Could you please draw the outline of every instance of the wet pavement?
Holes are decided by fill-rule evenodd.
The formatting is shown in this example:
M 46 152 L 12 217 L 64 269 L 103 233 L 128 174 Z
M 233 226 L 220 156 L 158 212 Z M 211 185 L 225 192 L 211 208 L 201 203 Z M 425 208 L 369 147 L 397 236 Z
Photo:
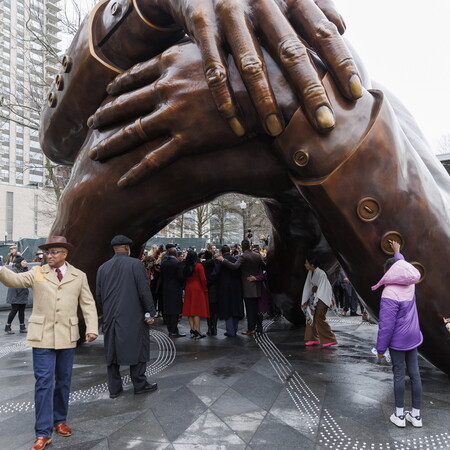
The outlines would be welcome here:
M 325 349 L 305 347 L 302 340 L 303 330 L 291 327 L 285 320 L 263 322 L 266 332 L 256 337 L 241 336 L 234 338 L 225 338 L 223 323 L 219 323 L 218 336 L 195 340 L 187 338 L 169 339 L 161 318 L 151 330 L 151 360 L 148 366 L 149 381 L 158 381 L 159 389 L 155 393 L 135 396 L 126 370 L 123 370 L 125 393 L 113 401 L 108 394 L 101 336 L 97 341 L 79 348 L 75 360 L 68 424 L 73 428 L 73 436 L 66 438 L 55 435 L 50 448 L 101 449 L 318 449 L 450 449 L 450 378 L 422 359 L 420 363 L 424 390 L 422 413 L 424 426 L 420 429 L 408 424 L 404 430 L 396 427 L 388 420 L 393 411 L 392 376 L 390 366 L 377 364 L 377 358 L 371 353 L 378 327 L 365 323 L 358 317 L 337 317 L 332 315 L 328 318 L 339 341 L 339 346 Z M 25 335 L 17 334 L 17 321 L 14 325 L 16 335 L 7 336 L 0 332 L 0 431 L 2 449 L 25 449 L 30 447 L 34 439 L 33 378 L 31 352 L 25 345 Z M 189 334 L 187 320 L 183 319 L 179 330 Z M 410 407 L 409 383 L 407 383 L 406 408 Z M 7 312 L 0 312 L 0 323 L 4 324 Z M 246 329 L 242 321 L 240 331 Z

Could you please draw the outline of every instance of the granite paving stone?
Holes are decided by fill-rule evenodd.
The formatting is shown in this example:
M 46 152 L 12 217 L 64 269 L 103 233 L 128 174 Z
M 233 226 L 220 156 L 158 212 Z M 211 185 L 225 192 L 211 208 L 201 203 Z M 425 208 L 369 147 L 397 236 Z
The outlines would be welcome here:
M 159 389 L 152 394 L 135 395 L 129 377 L 122 395 L 110 400 L 107 388 L 102 336 L 95 342 L 81 346 L 76 352 L 72 383 L 72 399 L 69 409 L 68 423 L 73 429 L 73 436 L 66 438 L 56 435 L 49 449 L 92 450 L 126 449 L 175 450 L 298 450 L 430 450 L 450 448 L 450 378 L 420 358 L 420 366 L 424 390 L 422 412 L 424 427 L 399 429 L 389 422 L 389 417 L 394 409 L 392 372 L 389 364 L 380 364 L 371 352 L 377 333 L 377 325 L 363 324 L 360 317 L 339 318 L 330 314 L 330 322 L 338 337 L 339 346 L 329 349 L 304 347 L 303 327 L 294 327 L 285 320 L 264 322 L 267 331 L 263 336 L 227 338 L 223 335 L 224 327 L 220 321 L 218 336 L 195 340 L 186 338 L 170 339 L 160 318 L 151 329 L 151 357 L 148 364 L 149 380 L 158 382 Z M 31 350 L 25 348 L 25 335 L 16 334 L 12 336 L 0 335 L 0 433 L 3 449 L 29 449 L 34 439 L 34 381 Z M 406 383 L 406 406 L 410 406 L 410 385 Z M 187 320 L 181 319 L 180 330 L 189 332 Z M 121 374 L 128 377 L 128 367 L 122 367 Z M 0 312 L 0 320 L 5 320 L 8 312 Z M 246 330 L 246 322 L 240 322 L 240 331 Z

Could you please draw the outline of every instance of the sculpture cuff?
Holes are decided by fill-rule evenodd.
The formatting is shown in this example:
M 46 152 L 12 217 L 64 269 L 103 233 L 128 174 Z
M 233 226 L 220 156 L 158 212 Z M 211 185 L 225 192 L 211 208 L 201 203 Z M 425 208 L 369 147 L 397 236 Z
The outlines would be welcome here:
M 143 22 L 148 26 L 154 29 L 155 30 L 162 32 L 171 32 L 178 31 L 181 29 L 178 25 L 174 24 L 170 26 L 164 27 L 159 26 L 151 22 L 145 15 L 139 5 L 139 1 L 137 0 L 133 0 L 133 5 L 137 13 Z

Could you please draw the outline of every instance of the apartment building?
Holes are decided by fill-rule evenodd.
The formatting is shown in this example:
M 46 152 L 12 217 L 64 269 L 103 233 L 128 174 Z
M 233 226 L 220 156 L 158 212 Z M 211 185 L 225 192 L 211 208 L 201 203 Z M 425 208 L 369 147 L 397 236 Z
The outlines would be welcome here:
M 52 220 L 48 213 L 54 211 L 55 203 L 52 199 L 51 182 L 46 178 L 45 159 L 40 149 L 38 134 L 40 104 L 45 97 L 49 80 L 53 79 L 58 65 L 54 54 L 59 52 L 60 40 L 59 36 L 58 15 L 61 9 L 61 0 L 0 0 L 0 94 L 1 98 L 0 141 L 0 241 L 15 241 L 21 238 L 47 236 Z

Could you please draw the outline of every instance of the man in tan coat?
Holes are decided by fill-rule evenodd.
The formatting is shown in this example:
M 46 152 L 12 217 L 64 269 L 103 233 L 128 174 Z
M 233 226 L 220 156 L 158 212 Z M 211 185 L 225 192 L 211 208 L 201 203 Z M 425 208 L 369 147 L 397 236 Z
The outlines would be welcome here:
M 47 265 L 34 267 L 28 272 L 17 274 L 0 266 L 0 282 L 9 287 L 18 288 L 33 288 L 33 309 L 30 317 L 27 338 L 28 345 L 33 348 L 33 368 L 36 381 L 35 388 L 36 439 L 31 449 L 38 450 L 45 448 L 50 443 L 53 429 L 64 437 L 73 434 L 66 424 L 73 360 L 77 342 L 80 337 L 78 323 L 77 310 L 80 306 L 86 325 L 86 343 L 95 340 L 98 334 L 98 320 L 95 302 L 89 288 L 86 275 L 66 262 L 66 257 L 73 247 L 63 236 L 51 236 L 45 244 L 38 246 L 47 254 Z

